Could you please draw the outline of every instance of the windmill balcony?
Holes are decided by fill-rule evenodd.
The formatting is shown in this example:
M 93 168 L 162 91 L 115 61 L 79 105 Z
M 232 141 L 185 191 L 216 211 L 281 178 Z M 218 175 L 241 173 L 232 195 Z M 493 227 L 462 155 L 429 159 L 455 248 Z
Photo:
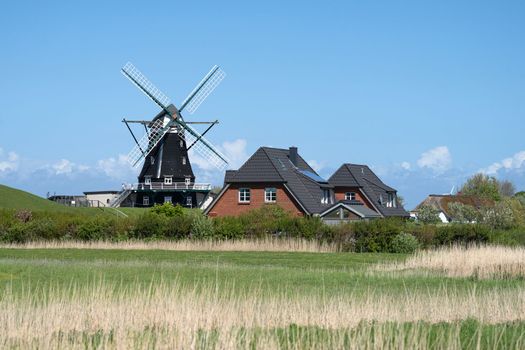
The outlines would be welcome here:
M 130 189 L 139 191 L 144 190 L 154 190 L 181 191 L 186 190 L 203 191 L 207 191 L 211 190 L 211 184 L 207 183 L 193 183 L 179 182 L 175 182 L 171 184 L 166 184 L 162 182 L 152 182 L 148 184 L 144 183 L 138 183 L 131 185 Z

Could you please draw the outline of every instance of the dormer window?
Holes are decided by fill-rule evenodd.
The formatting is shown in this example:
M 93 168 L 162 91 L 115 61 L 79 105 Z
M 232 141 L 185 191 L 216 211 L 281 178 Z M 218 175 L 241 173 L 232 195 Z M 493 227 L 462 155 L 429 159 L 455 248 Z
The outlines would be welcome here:
M 394 192 L 388 192 L 388 197 L 386 205 L 388 207 L 396 207 L 396 196 Z
M 172 177 L 165 177 L 164 180 L 164 184 L 169 185 L 173 184 L 172 183 Z
M 321 201 L 322 204 L 331 204 L 333 203 L 331 191 L 328 189 L 323 189 L 323 195 Z
M 144 180 L 144 184 L 147 185 L 151 185 L 151 177 L 147 176 L 149 177 L 145 177 Z
M 345 200 L 350 201 L 355 201 L 356 199 L 356 193 L 354 192 L 346 192 L 345 195 Z

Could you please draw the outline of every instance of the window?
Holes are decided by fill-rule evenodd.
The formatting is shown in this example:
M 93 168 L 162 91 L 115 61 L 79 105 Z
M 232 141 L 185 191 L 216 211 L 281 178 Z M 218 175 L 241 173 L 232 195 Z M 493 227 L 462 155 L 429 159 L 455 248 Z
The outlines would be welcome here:
M 185 180 L 185 185 L 190 185 L 191 183 L 191 178 L 190 177 L 186 177 Z
M 272 203 L 276 202 L 276 188 L 266 188 L 265 191 L 265 202 L 268 203 Z
M 110 203 L 110 199 L 108 199 L 110 198 L 106 199 L 106 204 L 109 204 Z
M 186 199 L 186 204 L 188 207 L 192 207 L 192 197 L 190 196 L 189 195 Z
M 151 185 L 151 177 L 145 177 L 144 182 L 146 185 Z
M 250 189 L 248 188 L 240 188 L 239 191 L 239 203 L 249 203 L 250 201 Z
M 172 203 L 172 197 L 170 196 L 165 196 L 164 199 L 164 203 Z
M 155 163 L 155 157 L 154 156 L 150 156 L 150 161 L 151 165 L 154 165 Z
M 164 184 L 169 185 L 173 184 L 172 183 L 172 177 L 165 177 L 164 180 Z
M 184 144 L 183 140 L 180 140 L 180 146 L 181 148 L 185 145 Z
M 186 158 L 184 155 L 182 158 L 182 164 L 185 165 L 186 165 Z
M 148 196 L 144 196 L 143 199 L 143 204 L 144 206 L 148 206 L 149 204 L 149 198 Z
M 388 198 L 386 206 L 389 207 L 396 207 L 396 198 L 395 193 L 391 192 L 388 193 Z
M 356 200 L 356 193 L 354 192 L 346 192 L 345 195 L 345 200 L 349 200 L 353 201 Z
M 321 200 L 321 203 L 324 204 L 331 204 L 333 203 L 331 193 L 332 192 L 328 189 L 323 189 L 323 196 Z

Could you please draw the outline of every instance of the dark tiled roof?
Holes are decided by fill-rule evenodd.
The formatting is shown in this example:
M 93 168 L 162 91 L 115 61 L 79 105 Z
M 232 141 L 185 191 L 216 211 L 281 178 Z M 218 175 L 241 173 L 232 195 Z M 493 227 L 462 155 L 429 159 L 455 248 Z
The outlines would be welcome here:
M 332 186 L 324 181 L 320 183 L 300 171 L 306 171 L 318 176 L 318 175 L 299 154 L 296 166 L 289 160 L 289 149 L 282 149 L 266 147 L 261 147 L 235 172 L 227 172 L 225 176 L 225 184 L 230 183 L 263 182 L 273 182 L 282 183 L 286 185 L 293 195 L 307 211 L 309 214 L 320 213 L 331 205 L 321 203 L 324 188 L 332 188 Z
M 363 192 L 383 216 L 399 216 L 408 217 L 409 215 L 402 206 L 398 205 L 395 207 L 387 207 L 383 204 L 388 200 L 388 192 L 397 192 L 395 189 L 383 183 L 371 169 L 367 165 L 351 164 L 343 164 L 328 180 L 331 185 L 338 187 L 357 187 L 361 188 Z
M 340 201 L 333 205 L 322 213 L 321 212 L 321 216 L 324 216 L 330 213 L 337 208 L 341 207 L 345 207 L 347 209 L 356 213 L 363 218 L 377 218 L 382 216 L 380 214 L 364 205 L 362 202 L 356 201 Z

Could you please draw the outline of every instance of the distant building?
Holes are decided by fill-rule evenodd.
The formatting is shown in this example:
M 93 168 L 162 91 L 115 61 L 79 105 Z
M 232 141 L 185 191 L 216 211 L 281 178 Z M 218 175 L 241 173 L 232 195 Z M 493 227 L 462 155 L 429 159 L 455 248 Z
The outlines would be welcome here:
M 456 220 L 448 205 L 454 203 L 460 203 L 464 205 L 468 205 L 476 209 L 480 209 L 481 207 L 493 204 L 491 200 L 480 198 L 473 196 L 467 196 L 459 194 L 455 195 L 446 194 L 442 195 L 436 194 L 431 194 L 415 207 L 410 213 L 411 217 L 417 219 L 417 213 L 422 206 L 428 206 L 432 207 L 438 211 L 438 217 L 442 223 L 449 223 Z
M 298 153 L 297 147 L 282 149 L 266 147 L 261 147 L 237 170 L 226 171 L 223 189 L 204 212 L 211 217 L 224 216 L 233 216 L 267 205 L 277 205 L 297 216 L 319 216 L 326 222 L 330 224 L 354 220 L 364 220 L 390 216 L 408 217 L 410 215 L 398 204 L 396 190 L 386 185 L 365 165 L 345 164 L 328 180 L 321 178 Z
M 114 191 L 111 190 L 107 191 L 93 191 L 83 192 L 86 197 L 86 199 L 94 204 L 99 204 L 97 205 L 91 205 L 94 206 L 109 206 L 110 202 L 116 198 L 119 192 L 120 191 Z

